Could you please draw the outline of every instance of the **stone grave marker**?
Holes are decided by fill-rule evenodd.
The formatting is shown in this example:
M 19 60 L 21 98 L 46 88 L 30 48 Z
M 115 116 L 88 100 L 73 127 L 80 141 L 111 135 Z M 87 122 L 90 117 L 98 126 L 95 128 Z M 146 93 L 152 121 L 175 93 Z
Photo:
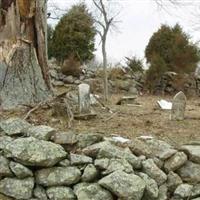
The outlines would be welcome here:
M 184 120 L 184 117 L 186 105 L 186 99 L 187 101 L 185 94 L 181 91 L 175 95 L 173 99 L 171 113 L 171 120 Z

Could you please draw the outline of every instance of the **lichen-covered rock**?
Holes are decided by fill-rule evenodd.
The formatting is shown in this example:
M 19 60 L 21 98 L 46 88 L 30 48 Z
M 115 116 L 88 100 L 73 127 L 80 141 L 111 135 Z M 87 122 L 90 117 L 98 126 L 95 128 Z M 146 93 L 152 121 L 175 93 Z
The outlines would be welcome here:
M 100 185 L 110 191 L 118 197 L 121 198 L 133 200 L 141 200 L 145 189 L 145 181 L 138 176 L 133 174 L 128 174 L 122 171 L 116 171 L 111 174 L 101 179 L 99 182 Z
M 0 136 L 0 150 L 4 150 L 5 146 L 9 143 L 13 141 L 13 138 L 12 138 L 8 136 Z
M 10 165 L 10 168 L 17 178 L 18 177 L 19 179 L 23 179 L 24 178 L 33 176 L 33 174 L 31 170 L 19 163 L 18 163 L 11 161 L 9 167 Z
M 98 171 L 94 165 L 93 164 L 89 164 L 89 166 L 88 164 L 84 170 L 82 177 L 82 181 L 85 182 L 90 182 L 94 181 L 97 177 L 98 175 Z
M 119 159 L 113 158 L 109 160 L 109 164 L 106 169 L 106 170 L 102 172 L 103 175 L 107 175 L 115 171 L 119 170 L 123 171 L 127 173 L 132 173 L 134 172 L 133 169 L 132 165 L 126 160 L 124 159 Z
M 174 193 L 174 196 L 180 198 L 187 198 L 191 197 L 193 186 L 188 184 L 183 184 L 179 185 L 176 189 Z
M 39 200 L 47 200 L 48 199 L 46 194 L 46 190 L 42 187 L 38 185 L 34 188 L 33 192 L 33 196 Z
M 184 182 L 191 183 L 199 183 L 200 181 L 200 164 L 197 164 L 190 161 L 187 161 L 182 167 L 177 170 L 177 173 L 181 178 Z
M 25 165 L 32 166 L 40 166 L 47 167 L 55 165 L 55 164 L 61 160 L 66 157 L 67 154 L 61 146 L 54 143 L 36 139 L 32 137 L 27 137 L 29 138 L 20 138 L 15 140 L 11 142 L 5 147 L 4 152 L 7 158 L 12 158 L 21 163 Z
M 139 172 L 141 173 L 138 173 L 138 177 L 139 175 L 144 181 L 146 186 L 144 196 L 143 198 L 147 200 L 151 199 L 155 199 L 157 198 L 159 193 L 159 189 L 157 184 L 155 180 L 151 178 L 147 175 L 143 173 Z
M 9 167 L 9 160 L 6 158 L 0 155 L 0 179 L 3 177 L 12 176 L 12 173 Z
M 86 155 L 91 157 L 96 158 L 98 153 L 99 153 L 100 149 L 102 149 L 106 147 L 106 146 L 110 146 L 111 144 L 111 143 L 107 141 L 103 141 L 103 142 L 96 143 L 90 146 L 88 146 L 81 151 Z
M 36 179 L 36 183 L 43 186 L 47 187 L 52 186 L 61 186 L 65 185 L 68 186 L 76 183 L 80 180 L 81 176 L 81 174 L 80 170 L 76 167 L 55 167 L 51 168 L 43 169 L 36 171 L 35 175 Z
M 65 159 L 61 161 L 58 163 L 59 166 L 66 167 L 70 166 L 70 161 L 67 159 Z
M 101 158 L 103 159 L 96 159 L 94 163 L 94 164 L 98 169 L 103 170 L 107 169 L 108 165 L 109 165 L 110 159 L 106 158 Z
M 148 175 L 157 182 L 159 186 L 163 184 L 167 179 L 167 175 L 160 169 L 157 166 L 152 159 L 148 159 L 142 162 L 144 174 L 145 172 Z
M 166 183 L 168 188 L 170 192 L 174 192 L 174 191 L 177 187 L 179 185 L 183 183 L 181 178 L 179 177 L 181 176 L 177 176 L 179 175 L 173 172 L 171 170 L 167 176 L 167 181 Z
M 158 198 L 155 200 L 168 200 L 169 199 L 168 196 L 168 189 L 166 184 L 164 184 L 159 187 L 159 191 Z
M 181 147 L 181 151 L 182 150 L 189 156 L 189 160 L 190 160 L 196 163 L 200 164 L 200 145 L 184 145 Z
M 86 133 L 88 134 L 84 133 L 86 134 L 80 134 L 77 136 L 78 142 L 77 146 L 80 148 L 84 148 L 91 145 L 102 141 L 103 140 L 103 136 L 101 134 L 95 133 Z
M 19 118 L 9 118 L 9 119 L 1 121 L 0 124 L 0 132 L 2 131 L 6 134 L 10 136 L 21 134 L 27 129 L 32 126 L 30 125 L 32 124 L 30 124 L 24 120 Z
M 55 129 L 48 126 L 42 125 L 38 125 L 40 126 L 34 126 L 27 129 L 26 134 L 28 136 L 36 138 L 40 140 L 46 140 L 46 141 L 50 140 L 51 136 L 55 133 Z
M 175 171 L 176 170 L 186 163 L 187 159 L 187 155 L 185 153 L 181 152 L 178 152 L 176 153 L 171 157 L 167 160 L 165 162 L 164 167 L 167 172 L 171 171 Z
M 57 144 L 61 144 L 72 145 L 76 144 L 78 141 L 77 136 L 78 135 L 73 132 L 73 131 L 70 131 L 66 132 L 58 132 L 53 134 L 51 138 L 51 140 Z
M 148 158 L 158 157 L 159 158 L 162 160 L 164 160 L 170 157 L 175 153 L 177 152 L 171 145 L 163 141 L 159 140 L 152 138 L 154 139 L 145 139 L 137 138 L 133 140 L 133 141 L 129 146 L 133 153 L 134 153 L 137 155 L 144 155 Z
M 105 145 L 104 148 L 102 148 L 100 149 L 98 154 L 98 158 L 110 158 L 110 159 L 114 158 L 118 158 L 127 160 L 132 166 L 134 169 L 138 169 L 141 168 L 141 160 L 133 154 L 131 154 L 131 153 L 124 150 L 124 149 L 114 145 L 110 144 L 111 145 Z
M 89 164 L 93 162 L 92 158 L 89 157 L 84 155 L 70 153 L 70 159 L 71 165 L 80 165 Z
M 32 178 L 28 178 L 21 180 L 22 179 L 10 178 L 4 178 L 4 179 L 0 181 L 0 193 L 1 193 L 10 197 L 12 197 L 16 199 L 21 199 L 28 200 L 32 197 L 32 193 L 34 186 L 34 179 Z
M 50 200 L 76 200 L 76 197 L 72 189 L 68 187 L 60 186 L 56 186 L 58 187 L 52 187 L 48 188 L 46 192 L 47 192 L 47 195 Z
M 112 194 L 108 191 L 103 188 L 98 184 L 96 183 L 92 183 L 94 184 L 80 184 L 80 185 L 76 187 L 75 192 L 76 195 L 78 200 L 113 200 Z

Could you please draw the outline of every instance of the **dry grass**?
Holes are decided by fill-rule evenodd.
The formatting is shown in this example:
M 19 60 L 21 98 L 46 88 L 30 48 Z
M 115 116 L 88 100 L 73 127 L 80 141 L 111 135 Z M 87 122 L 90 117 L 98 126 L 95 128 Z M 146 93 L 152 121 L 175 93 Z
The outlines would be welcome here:
M 184 121 L 172 121 L 169 119 L 170 111 L 164 111 L 159 109 L 156 103 L 162 97 L 154 96 L 140 96 L 137 100 L 141 105 L 141 107 L 130 106 L 124 105 L 114 105 L 120 97 L 122 95 L 113 95 L 111 98 L 111 102 L 109 106 L 114 112 L 118 112 L 111 119 L 110 117 L 112 114 L 98 107 L 94 107 L 95 111 L 99 114 L 96 118 L 88 121 L 73 121 L 73 130 L 80 133 L 99 132 L 106 135 L 117 134 L 130 138 L 132 138 L 143 135 L 151 135 L 157 138 L 162 139 L 169 142 L 173 144 L 180 144 L 185 143 L 189 141 L 200 140 L 200 104 L 198 98 L 194 99 L 189 99 L 187 103 L 186 118 Z M 44 109 L 40 109 L 31 115 L 29 121 L 35 124 L 44 124 L 49 125 L 61 130 L 66 130 L 67 125 L 67 121 L 65 118 L 59 119 L 52 119 L 51 112 L 48 108 Z M 1 112 L 0 115 L 1 118 L 7 118 L 10 116 L 24 116 L 27 111 L 22 111 L 16 112 Z M 172 100 L 172 97 L 168 97 L 164 99 Z

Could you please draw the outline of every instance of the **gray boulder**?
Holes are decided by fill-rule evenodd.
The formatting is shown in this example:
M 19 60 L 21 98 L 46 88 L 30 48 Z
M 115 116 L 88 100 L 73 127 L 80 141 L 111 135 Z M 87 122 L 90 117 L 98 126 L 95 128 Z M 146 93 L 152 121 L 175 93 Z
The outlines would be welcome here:
M 176 170 L 185 164 L 187 160 L 187 155 L 185 153 L 181 152 L 178 152 L 175 154 L 167 160 L 165 162 L 164 167 L 167 172 L 171 171 L 175 171 Z
M 54 143 L 36 139 L 32 137 L 27 137 L 29 138 L 20 138 L 15 140 L 11 142 L 5 147 L 4 152 L 6 156 L 6 157 L 15 159 L 17 161 L 25 165 L 32 166 L 40 166 L 47 167 L 55 165 L 58 162 L 64 158 L 65 158 L 67 154 L 61 146 Z
M 144 174 L 145 172 L 148 175 L 157 182 L 159 186 L 163 184 L 167 179 L 167 175 L 160 169 L 157 166 L 152 159 L 148 159 L 142 162 Z
M 187 161 L 181 168 L 177 170 L 177 173 L 181 178 L 184 182 L 193 183 L 199 183 L 200 181 L 200 165 L 192 162 L 191 161 Z
M 11 161 L 10 164 L 10 168 L 17 178 L 22 179 L 24 178 L 33 176 L 33 174 L 31 170 L 21 164 Z
M 31 124 L 30 124 L 24 120 L 19 118 L 9 118 L 11 119 L 4 120 L 0 122 L 0 132 L 4 132 L 6 134 L 10 136 L 18 135 L 19 134 L 23 134 L 25 130 L 29 128 L 30 126 L 31 128 Z
M 174 194 L 175 197 L 184 198 L 189 198 L 191 196 L 192 192 L 193 186 L 188 184 L 182 184 L 178 186 L 175 191 Z
M 102 141 L 103 139 L 103 138 L 102 134 L 94 133 L 86 133 L 84 134 L 80 134 L 77 136 L 78 142 L 77 146 L 80 148 L 84 148 L 91 145 Z
M 92 158 L 89 157 L 84 155 L 78 154 L 76 154 L 70 153 L 70 159 L 71 165 L 80 165 L 89 164 L 93 162 Z
M 119 170 L 123 171 L 127 173 L 132 173 L 134 172 L 133 169 L 132 165 L 127 161 L 128 160 L 122 159 L 113 158 L 109 160 L 109 162 L 108 166 L 107 166 L 105 171 L 102 172 L 103 175 L 107 175 L 115 171 Z
M 72 189 L 68 187 L 60 186 L 56 186 L 58 187 L 52 187 L 48 188 L 46 192 L 47 192 L 47 195 L 50 200 L 76 200 L 76 197 Z
M 157 198 L 159 193 L 159 189 L 157 184 L 155 180 L 151 178 L 147 175 L 143 173 L 139 172 L 141 173 L 138 173 L 138 177 L 139 175 L 144 181 L 146 185 L 144 196 L 143 198 L 148 200 L 151 199 L 155 199 Z
M 100 159 L 96 159 L 94 163 L 94 164 L 98 169 L 103 170 L 107 169 L 110 161 L 111 160 L 107 158 L 104 158 Z
M 50 140 L 51 136 L 55 133 L 55 129 L 52 128 L 48 126 L 42 125 L 38 126 L 34 126 L 27 129 L 26 134 L 28 136 L 36 138 L 40 140 L 46 140 L 46 141 Z
M 61 161 L 57 164 L 62 167 L 66 167 L 70 166 L 70 161 L 67 159 L 65 159 Z
M 141 200 L 145 189 L 145 184 L 144 180 L 140 178 L 140 177 L 133 174 L 128 174 L 122 171 L 116 171 L 111 174 L 103 178 L 99 181 L 99 184 L 103 187 L 107 189 L 118 197 L 121 198 L 133 200 Z
M 93 164 L 89 164 L 89 166 L 88 164 L 84 170 L 82 177 L 82 181 L 85 182 L 90 182 L 94 181 L 97 177 L 98 175 L 98 171 L 94 165 Z
M 0 193 L 1 193 L 10 197 L 12 197 L 16 199 L 21 199 L 28 200 L 32 197 L 32 193 L 34 186 L 34 179 L 32 178 L 28 178 L 21 180 L 22 179 L 10 178 L 4 178 L 4 179 L 0 181 Z
M 169 199 L 168 196 L 168 189 L 166 184 L 164 184 L 159 187 L 159 191 L 158 198 L 155 200 L 168 200 Z
M 184 145 L 181 147 L 181 151 L 182 150 L 189 156 L 189 160 L 190 160 L 196 163 L 200 164 L 200 145 Z
M 137 155 L 144 155 L 148 158 L 152 158 L 156 157 L 162 160 L 165 160 L 172 156 L 173 154 L 177 152 L 171 145 L 163 141 L 155 139 L 149 139 L 135 138 L 129 145 L 129 146 L 133 153 L 134 153 Z
M 0 150 L 4 150 L 5 146 L 9 143 L 13 141 L 13 138 L 12 138 L 8 136 L 0 136 Z
M 73 132 L 74 131 L 69 131 L 67 132 L 58 132 L 54 134 L 53 135 L 51 138 L 52 141 L 57 144 L 61 144 L 72 145 L 76 144 L 78 141 L 77 136 L 78 135 Z
M 12 176 L 12 173 L 9 167 L 9 160 L 6 158 L 0 155 L 0 179 L 3 177 Z
M 55 167 L 53 168 L 52 168 L 43 169 L 36 171 L 35 175 L 36 179 L 36 183 L 43 186 L 61 186 L 65 185 L 68 186 L 76 183 L 80 180 L 81 176 L 81 173 L 79 169 L 75 167 Z
M 127 160 L 132 166 L 134 169 L 138 169 L 141 168 L 141 160 L 133 154 L 124 150 L 123 148 L 113 145 L 110 142 L 110 145 L 105 145 L 104 148 L 102 148 L 100 149 L 97 157 L 100 158 L 118 158 Z
M 113 200 L 112 194 L 108 191 L 103 188 L 98 184 L 96 183 L 92 183 L 94 184 L 78 184 L 80 185 L 75 188 L 75 193 L 77 197 L 78 200 Z
M 33 192 L 33 196 L 39 200 L 47 200 L 48 198 L 47 197 L 46 190 L 42 187 L 38 185 L 34 188 Z
M 167 181 L 166 183 L 168 188 L 170 192 L 174 192 L 174 191 L 177 187 L 179 185 L 183 183 L 181 178 L 179 177 L 181 176 L 177 176 L 179 175 L 173 172 L 171 170 L 167 176 Z

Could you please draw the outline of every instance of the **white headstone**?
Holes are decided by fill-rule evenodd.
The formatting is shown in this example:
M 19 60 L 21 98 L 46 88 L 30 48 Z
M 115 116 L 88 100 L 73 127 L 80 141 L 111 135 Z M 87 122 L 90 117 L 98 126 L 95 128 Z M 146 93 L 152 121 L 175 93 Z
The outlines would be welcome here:
M 175 95 L 173 99 L 172 105 L 171 116 L 171 120 L 184 120 L 184 117 L 186 105 L 186 99 L 187 101 L 185 94 L 181 91 Z
M 80 84 L 78 87 L 78 92 L 79 108 L 79 113 L 81 114 L 85 114 L 89 113 L 87 114 L 91 113 L 90 104 L 90 86 L 87 84 Z

